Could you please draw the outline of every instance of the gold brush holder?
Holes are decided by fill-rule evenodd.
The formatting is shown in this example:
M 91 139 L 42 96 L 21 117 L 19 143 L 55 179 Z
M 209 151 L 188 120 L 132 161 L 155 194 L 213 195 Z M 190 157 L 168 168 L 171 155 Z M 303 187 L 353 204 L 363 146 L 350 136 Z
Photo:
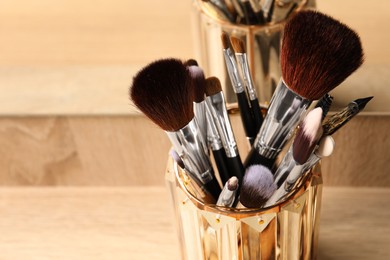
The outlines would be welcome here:
M 246 50 L 249 64 L 259 101 L 262 105 L 266 105 L 270 100 L 275 89 L 281 77 L 280 58 L 280 50 L 281 40 L 285 21 L 275 22 L 263 25 L 251 25 L 233 24 L 222 19 L 212 10 L 205 7 L 203 1 L 199 0 L 193 0 L 192 22 L 193 40 L 195 51 L 195 57 L 207 76 L 217 76 L 221 81 L 223 90 L 227 104 L 231 104 L 236 103 L 236 96 L 231 85 L 227 72 L 223 55 L 221 37 L 222 32 L 240 39 L 246 44 Z M 315 0 L 298 0 L 296 11 L 306 8 L 315 8 Z M 275 1 L 275 5 L 279 5 L 277 10 L 285 11 L 282 6 L 284 2 L 289 2 L 290 5 L 292 1 Z M 288 8 L 287 4 L 284 5 Z
M 300 183 L 285 201 L 266 209 L 242 209 L 222 207 L 202 202 L 204 198 L 202 192 L 193 185 L 184 172 L 173 160 L 169 157 L 165 179 L 173 202 L 182 258 L 187 260 L 214 259 L 235 259 L 240 260 L 257 259 L 286 259 L 290 260 L 299 259 L 316 259 L 322 191 L 322 178 L 319 165 L 317 165 L 304 175 Z

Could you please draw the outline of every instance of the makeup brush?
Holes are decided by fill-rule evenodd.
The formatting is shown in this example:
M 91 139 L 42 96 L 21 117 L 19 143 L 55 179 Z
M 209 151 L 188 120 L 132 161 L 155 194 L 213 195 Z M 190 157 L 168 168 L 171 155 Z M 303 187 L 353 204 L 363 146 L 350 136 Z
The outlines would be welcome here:
M 297 175 L 289 176 L 280 184 L 278 189 L 274 193 L 264 205 L 264 207 L 274 206 L 275 204 L 282 201 L 289 196 L 294 189 L 300 179 L 305 177 L 303 173 L 308 173 L 308 170 L 312 168 L 321 158 L 327 157 L 331 155 L 334 149 L 335 143 L 331 136 L 324 136 L 319 143 L 318 147 L 303 166 L 301 170 L 301 174 L 297 177 Z
M 244 85 L 238 71 L 237 63 L 234 54 L 230 48 L 230 43 L 229 36 L 223 32 L 221 36 L 223 46 L 223 50 L 227 71 L 233 87 L 235 93 L 237 97 L 238 107 L 239 105 L 241 119 L 248 141 L 252 145 L 257 132 L 255 130 L 255 126 L 252 117 L 251 112 Z
M 359 37 L 354 31 L 338 21 L 324 14 L 313 11 L 301 11 L 296 14 L 286 23 L 283 36 L 281 54 L 282 77 L 271 99 L 269 108 L 263 124 L 257 136 L 254 144 L 245 162 L 245 166 L 262 163 L 262 158 L 267 158 L 272 162 L 277 156 L 294 130 L 301 117 L 313 100 L 317 100 L 337 86 L 359 67 L 363 61 L 363 52 Z
M 322 119 L 323 121 L 329 111 L 330 108 L 333 102 L 333 97 L 329 94 L 327 93 L 320 99 L 316 105 L 316 107 L 321 107 L 323 111 L 322 115 Z
M 138 72 L 133 81 L 130 91 L 130 96 L 133 102 L 145 115 L 166 132 L 175 150 L 179 155 L 185 166 L 185 170 L 190 177 L 203 184 L 202 188 L 210 193 L 216 200 L 221 192 L 221 189 L 216 179 L 208 156 L 206 153 L 206 142 L 202 136 L 194 116 L 193 105 L 194 96 L 192 83 L 194 83 L 186 66 L 179 59 L 162 59 L 154 62 L 148 65 Z
M 189 66 L 199 66 L 197 61 L 194 59 L 189 59 L 185 61 L 184 64 L 184 65 L 188 67 Z
M 239 200 L 242 205 L 248 208 L 260 208 L 272 195 L 276 189 L 274 182 L 273 176 L 271 172 L 268 168 L 261 165 L 253 165 L 248 167 L 244 176 L 241 187 Z
M 255 125 L 255 132 L 257 133 L 260 129 L 263 122 L 263 116 L 260 108 L 258 99 L 254 84 L 250 70 L 247 56 L 244 43 L 241 39 L 231 36 L 230 39 L 237 61 L 242 73 L 242 77 L 249 97 L 250 103 L 251 114 L 252 114 Z
M 324 134 L 328 135 L 332 135 L 333 134 L 343 126 L 351 119 L 364 109 L 366 105 L 373 97 L 374 96 L 369 97 L 357 99 L 349 103 L 348 106 L 339 112 L 333 115 L 323 124 L 324 130 Z
M 239 186 L 237 177 L 233 176 L 228 180 L 224 186 L 220 195 L 217 201 L 216 205 L 221 206 L 227 207 L 231 207 L 234 203 L 236 197 L 236 193 L 238 189 Z
M 228 114 L 226 107 L 225 100 L 220 82 L 218 78 L 214 77 L 210 77 L 206 79 L 206 99 L 207 105 L 211 112 L 213 120 L 218 130 L 227 158 L 227 166 L 229 173 L 229 177 L 235 176 L 239 179 L 239 183 L 241 183 L 244 174 L 244 170 L 233 132 Z
M 194 81 L 194 83 L 190 85 L 194 87 L 193 92 L 194 90 L 194 100 L 193 104 L 194 108 L 194 113 L 203 138 L 206 138 L 207 134 L 207 129 L 205 101 L 205 77 L 203 71 L 200 67 L 196 66 L 188 66 L 188 69 L 192 78 Z M 208 149 L 207 152 L 208 154 Z
M 322 109 L 319 107 L 310 111 L 299 126 L 297 132 L 295 136 L 292 144 L 289 150 L 283 158 L 279 166 L 274 175 L 276 186 L 277 184 L 278 189 L 289 175 L 299 175 L 301 172 L 305 164 L 316 147 L 319 140 L 322 135 L 322 127 L 321 123 L 322 119 Z
M 170 155 L 179 166 L 180 168 L 184 169 L 185 167 L 185 166 L 182 160 L 175 150 L 172 147 L 169 152 Z
M 227 164 L 227 158 L 226 153 L 221 140 L 217 127 L 215 123 L 209 107 L 206 102 L 206 110 L 207 132 L 207 140 L 208 144 L 212 151 L 215 163 L 217 167 L 220 178 L 223 186 L 229 180 L 230 176 Z
M 233 14 L 230 11 L 224 1 L 220 0 L 202 0 L 203 2 L 210 3 L 216 11 L 222 13 L 223 16 L 229 21 L 233 23 L 235 22 L 235 18 Z

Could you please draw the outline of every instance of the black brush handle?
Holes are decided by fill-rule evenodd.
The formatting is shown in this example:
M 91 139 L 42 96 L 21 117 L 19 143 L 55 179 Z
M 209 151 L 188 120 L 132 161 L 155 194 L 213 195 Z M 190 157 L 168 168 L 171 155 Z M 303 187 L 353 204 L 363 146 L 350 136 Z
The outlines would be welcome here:
M 242 163 L 241 159 L 239 155 L 238 155 L 234 157 L 228 157 L 227 159 L 227 163 L 229 171 L 229 176 L 231 177 L 235 176 L 238 178 L 239 182 L 239 184 L 241 184 L 245 171 L 245 169 Z
M 252 165 L 259 164 L 260 164 L 272 170 L 273 166 L 275 162 L 275 159 L 270 159 L 260 155 L 256 149 L 252 147 L 252 148 L 248 154 L 244 163 L 244 167 L 247 168 Z
M 216 201 L 217 201 L 219 196 L 221 192 L 222 191 L 220 186 L 216 178 L 214 177 L 213 179 L 205 184 L 204 183 L 204 188 L 212 195 L 215 200 Z
M 224 148 L 222 148 L 218 150 L 212 150 L 214 159 L 222 182 L 222 187 L 228 181 L 231 176 L 230 177 L 229 172 L 227 164 L 227 157 Z
M 240 93 L 236 93 L 237 97 L 237 100 L 240 112 L 241 118 L 246 136 L 249 140 L 250 144 L 252 145 L 257 134 L 255 127 L 253 118 L 249 104 L 247 98 L 245 91 L 244 91 Z
M 251 103 L 251 107 L 254 120 L 255 125 L 255 129 L 256 133 L 258 133 L 264 120 L 259 103 L 257 98 L 250 101 Z

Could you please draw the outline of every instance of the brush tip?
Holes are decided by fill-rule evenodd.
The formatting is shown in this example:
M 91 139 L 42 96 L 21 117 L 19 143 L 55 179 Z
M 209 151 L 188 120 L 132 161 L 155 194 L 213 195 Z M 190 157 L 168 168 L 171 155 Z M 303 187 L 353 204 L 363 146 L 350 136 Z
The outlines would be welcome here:
M 227 186 L 228 190 L 233 191 L 237 190 L 238 188 L 238 178 L 235 176 L 231 177 L 227 182 Z
M 189 67 L 190 66 L 198 66 L 198 62 L 194 59 L 188 59 L 188 60 L 184 62 L 184 65 Z
M 235 53 L 245 53 L 245 46 L 244 42 L 240 39 L 236 37 L 232 36 L 231 35 L 230 39 L 233 49 Z
M 133 79 L 132 85 L 130 88 L 130 97 L 136 107 L 140 110 L 157 125 L 166 131 L 177 131 L 189 123 L 194 118 L 193 105 L 193 81 L 190 76 L 187 67 L 183 64 L 181 60 L 170 58 L 155 61 L 149 64 L 139 71 Z
M 243 179 L 240 194 L 240 201 L 242 205 L 248 208 L 258 208 L 262 206 L 272 195 L 275 191 L 277 187 L 274 183 L 274 179 L 272 174 L 270 170 L 266 167 L 262 165 L 251 165 L 247 169 Z
M 228 34 L 226 32 L 222 32 L 221 35 L 221 39 L 223 47 L 223 49 L 228 49 L 230 46 L 230 42 Z
M 203 101 L 204 101 L 205 90 L 206 84 L 206 80 L 203 71 L 200 67 L 196 66 L 189 66 L 188 69 L 193 82 L 192 86 L 194 87 L 194 102 L 199 103 Z
M 361 42 L 358 34 L 346 25 L 328 16 L 317 11 L 308 10 L 299 12 L 286 22 L 282 41 L 281 58 L 282 76 L 286 84 L 296 93 L 305 98 L 312 100 L 317 100 L 337 86 L 347 78 L 351 74 L 363 64 L 364 57 Z
M 171 148 L 169 152 L 170 155 L 179 166 L 179 168 L 180 166 L 183 170 L 185 167 L 184 163 L 176 151 L 172 148 Z
M 296 162 L 302 165 L 306 162 L 312 153 L 318 141 L 322 134 L 322 108 L 318 107 L 309 112 L 304 119 L 300 125 L 296 135 L 294 139 L 293 146 L 293 157 Z
M 359 110 L 363 110 L 367 104 L 374 96 L 369 96 L 371 97 L 361 98 L 354 101 L 357 105 L 358 103 L 358 106 Z
M 222 91 L 222 87 L 220 81 L 217 77 L 210 77 L 206 79 L 205 90 L 206 96 L 211 96 L 218 93 Z

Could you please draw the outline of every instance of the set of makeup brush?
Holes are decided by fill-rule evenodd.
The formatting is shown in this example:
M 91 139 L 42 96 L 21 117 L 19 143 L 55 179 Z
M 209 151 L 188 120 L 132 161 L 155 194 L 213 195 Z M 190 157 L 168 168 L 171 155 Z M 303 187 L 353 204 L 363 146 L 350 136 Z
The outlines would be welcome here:
M 258 25 L 264 25 L 264 24 L 280 22 L 285 20 L 295 11 L 303 5 L 307 4 L 308 0 L 202 0 L 198 0 L 197 2 L 202 11 L 207 13 L 211 16 L 233 24 Z
M 341 111 L 326 117 L 333 99 L 328 93 L 342 82 L 363 64 L 363 52 L 359 36 L 347 26 L 324 14 L 314 11 L 301 11 L 290 18 L 285 26 L 281 50 L 282 77 L 273 95 L 264 118 L 260 108 L 247 60 L 244 43 L 238 38 L 222 33 L 223 49 L 227 70 L 237 97 L 242 123 L 251 148 L 244 162 L 242 162 L 230 121 L 220 81 L 215 77 L 205 77 L 204 73 L 195 60 L 182 61 L 174 58 L 157 60 L 143 68 L 134 78 L 130 91 L 130 97 L 139 110 L 165 131 L 172 144 L 171 155 L 188 176 L 191 182 L 211 197 L 211 202 L 221 206 L 230 207 L 240 205 L 249 208 L 269 207 L 283 200 L 294 190 L 305 175 L 320 159 L 331 154 L 335 145 L 331 135 L 362 110 L 372 97 L 354 100 Z M 213 161 L 218 171 L 213 171 Z

